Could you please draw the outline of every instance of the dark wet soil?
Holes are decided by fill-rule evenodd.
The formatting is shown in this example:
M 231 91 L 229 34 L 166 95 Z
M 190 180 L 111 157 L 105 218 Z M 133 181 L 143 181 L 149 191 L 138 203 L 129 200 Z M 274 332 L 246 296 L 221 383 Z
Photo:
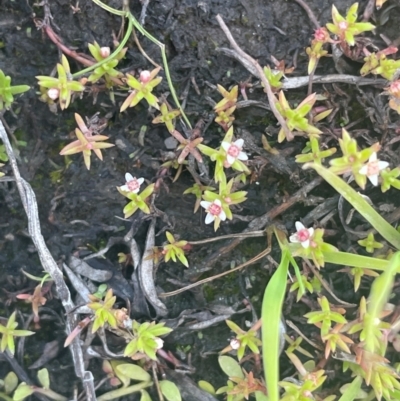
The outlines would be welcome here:
M 26 143 L 16 149 L 22 176 L 30 182 L 36 194 L 44 238 L 55 260 L 62 262 L 77 250 L 82 256 L 103 248 L 110 237 L 126 235 L 132 223 L 121 219 L 125 200 L 115 189 L 124 183 L 124 173 L 129 172 L 150 182 L 155 182 L 166 149 L 164 140 L 170 136 L 165 128 L 150 124 L 154 116 L 143 103 L 123 113 L 118 112 L 123 98 L 117 93 L 115 106 L 104 92 L 94 98 L 89 92 L 74 101 L 68 109 L 54 114 L 37 97 L 36 75 L 49 75 L 59 60 L 60 52 L 42 30 L 36 29 L 33 17 L 43 18 L 43 8 L 31 2 L 0 0 L 0 69 L 12 77 L 13 83 L 30 85 L 31 89 L 14 103 L 12 112 L 6 112 L 4 118 L 15 138 Z M 240 46 L 263 65 L 272 64 L 272 56 L 296 68 L 293 76 L 307 75 L 307 57 L 304 50 L 309 44 L 313 28 L 304 10 L 293 1 L 253 0 L 150 0 L 144 27 L 165 45 L 173 82 L 179 96 L 186 101 L 186 111 L 193 125 L 200 119 L 213 120 L 211 100 L 221 99 L 214 86 L 219 83 L 226 88 L 245 81 L 255 85 L 247 90 L 249 98 L 266 102 L 266 98 L 256 80 L 241 64 L 218 51 L 220 47 L 230 47 L 214 16 L 220 13 Z M 7 317 L 17 308 L 25 319 L 30 313 L 30 308 L 14 298 L 15 293 L 34 288 L 34 284 L 22 276 L 21 269 L 40 276 L 42 268 L 27 231 L 27 221 L 14 182 L 0 184 L 0 316 Z M 275 145 L 286 157 L 290 170 L 280 170 L 262 159 L 252 181 L 242 189 L 248 191 L 248 200 L 233 212 L 240 217 L 221 225 L 218 235 L 241 232 L 252 218 L 262 215 L 283 202 L 312 179 L 311 173 L 301 171 L 294 163 L 294 157 L 305 145 L 305 139 L 297 138 L 294 142 Z M 172 320 L 185 310 L 205 311 L 216 305 L 243 310 L 246 299 L 254 305 L 254 313 L 259 316 L 262 293 L 274 268 L 272 259 L 279 260 L 279 249 L 274 249 L 271 256 L 239 273 L 235 273 L 165 301 Z M 117 35 L 121 25 L 121 19 L 106 12 L 90 1 L 50 1 L 53 28 L 65 45 L 78 52 L 88 53 L 87 45 L 95 41 L 104 46 L 112 46 L 113 34 Z M 169 218 L 157 220 L 158 246 L 164 241 L 165 228 L 188 241 L 195 241 L 216 235 L 212 227 L 205 225 L 203 211 L 193 215 L 194 197 L 181 195 L 194 182 L 186 170 L 176 183 L 172 183 L 173 170 L 164 179 L 154 205 Z M 58 342 L 56 356 L 44 365 L 50 370 L 52 388 L 70 397 L 72 385 L 77 383 L 69 351 L 62 348 L 64 338 L 64 312 L 55 294 L 43 310 L 39 333 L 26 341 L 19 361 L 26 369 L 42 354 L 45 344 L 51 341 Z M 222 322 L 202 331 L 179 330 L 166 341 L 166 347 L 197 369 L 192 380 L 208 380 L 218 387 L 226 381 L 216 362 L 216 354 L 226 346 L 231 333 Z M 249 239 L 213 264 L 213 269 L 202 273 L 203 261 L 218 249 L 219 243 L 194 248 L 189 255 L 190 269 L 174 263 L 160 264 L 157 273 L 157 281 L 160 291 L 167 292 L 178 288 L 170 279 L 179 280 L 182 285 L 222 272 L 254 256 L 266 247 L 266 239 Z M 319 93 L 331 93 L 331 103 L 340 109 L 334 120 L 325 127 L 330 134 L 344 122 L 347 110 L 349 121 L 359 121 L 355 128 L 367 141 L 380 138 L 384 132 L 372 124 L 384 114 L 374 100 L 380 91 L 372 87 L 361 90 L 342 84 L 337 92 L 331 85 L 315 87 Z M 71 155 L 68 165 L 58 151 L 70 140 L 69 134 L 75 127 L 74 113 L 89 117 L 97 112 L 110 121 L 104 134 L 110 136 L 110 142 L 126 144 L 105 150 L 103 162 L 92 157 L 91 170 L 86 170 L 81 155 Z M 269 132 L 273 141 L 278 130 L 272 114 L 262 109 L 250 107 L 237 111 L 236 127 L 250 132 L 260 147 L 263 132 Z M 320 185 L 309 197 L 278 217 L 277 222 L 293 233 L 294 222 L 307 215 L 317 204 L 335 195 L 326 185 Z M 351 280 L 345 275 L 340 275 L 328 267 L 323 273 L 338 297 L 348 302 L 357 303 L 360 296 L 368 293 L 368 281 L 354 300 Z M 375 16 L 383 24 L 376 33 L 383 33 L 391 40 L 397 39 L 400 20 L 400 7 L 395 7 L 385 16 L 385 8 Z M 134 71 L 152 67 L 130 39 L 127 55 L 121 66 L 123 71 Z M 355 238 L 345 233 L 336 216 L 329 226 L 332 236 L 329 241 L 347 250 Z M 309 304 L 298 303 L 289 295 L 285 309 L 285 318 L 304 325 L 300 317 L 309 311 Z M 332 0 L 308 0 L 322 26 L 330 19 Z M 140 43 L 150 57 L 160 64 L 161 58 L 158 47 L 139 35 Z M 221 133 L 216 124 L 211 124 L 205 133 L 205 142 L 211 146 L 221 140 Z M 148 223 L 135 215 L 138 228 L 137 241 L 143 247 Z M 119 269 L 117 253 L 129 251 L 125 246 L 114 246 L 107 254 L 107 259 Z M 324 58 L 318 74 L 336 73 L 333 60 Z M 389 196 L 384 199 L 371 190 L 374 202 L 398 206 L 398 199 Z M 234 320 L 243 327 L 255 318 L 250 312 L 236 315 Z M 287 95 L 293 104 L 305 97 L 306 89 L 297 89 Z M 89 366 L 98 381 L 102 376 L 99 360 L 92 359 Z M 343 11 L 353 2 L 349 0 L 335 0 L 337 8 Z M 139 17 L 142 5 L 137 1 L 131 4 L 131 11 Z M 160 94 L 169 91 L 165 78 L 157 89 Z M 282 374 L 292 375 L 290 365 L 283 361 Z M 0 379 L 10 370 L 8 364 L 1 363 Z M 69 59 L 73 72 L 83 68 L 76 61 Z M 143 142 L 138 139 L 142 126 L 148 127 Z M 328 378 L 334 392 L 338 386 L 337 378 Z M 1 170 L 10 176 L 11 169 L 7 164 Z M 396 148 L 389 154 L 398 162 Z M 118 9 L 120 2 L 115 0 L 109 3 Z M 360 1 L 360 10 L 364 9 L 367 1 Z M 360 106 L 360 98 L 364 100 L 368 107 Z M 35 378 L 35 370 L 29 370 L 30 377 Z

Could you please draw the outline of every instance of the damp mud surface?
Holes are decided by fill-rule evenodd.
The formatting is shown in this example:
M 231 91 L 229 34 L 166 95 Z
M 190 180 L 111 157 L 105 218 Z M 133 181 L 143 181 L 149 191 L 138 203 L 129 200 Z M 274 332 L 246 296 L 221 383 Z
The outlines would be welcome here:
M 185 165 L 177 181 L 173 181 L 177 170 L 162 167 L 176 147 L 169 148 L 169 134 L 164 125 L 151 124 L 158 112 L 143 102 L 121 113 L 120 108 L 127 91 L 114 89 L 114 103 L 105 90 L 93 86 L 75 99 L 66 110 L 54 109 L 39 100 L 36 76 L 52 74 L 62 52 L 40 26 L 46 13 L 51 13 L 50 25 L 62 44 L 74 52 L 89 54 L 88 43 L 112 47 L 123 27 L 121 17 L 111 14 L 90 1 L 53 0 L 41 3 L 0 0 L 0 68 L 17 85 L 30 85 L 30 91 L 16 97 L 11 109 L 3 114 L 2 120 L 9 133 L 22 177 L 32 185 L 38 204 L 42 235 L 53 257 L 59 265 L 70 262 L 72 256 L 82 258 L 105 248 L 112 238 L 122 238 L 132 229 L 140 251 L 144 249 L 151 218 L 140 212 L 125 220 L 122 210 L 128 201 L 115 188 L 124 184 L 126 172 L 158 185 L 153 211 L 156 218 L 155 245 L 162 246 L 167 230 L 182 240 L 193 241 L 242 232 L 252 226 L 252 221 L 274 211 L 257 230 L 275 224 L 289 235 L 295 232 L 295 221 L 326 228 L 326 241 L 348 252 L 369 228 L 358 213 L 343 227 L 338 214 L 339 197 L 329 185 L 319 182 L 301 196 L 300 191 L 316 179 L 316 174 L 295 163 L 295 155 L 300 154 L 306 145 L 306 137 L 297 137 L 291 142 L 277 143 L 278 126 L 259 81 L 236 59 L 229 55 L 230 45 L 215 17 L 221 15 L 239 46 L 263 66 L 282 60 L 288 69 L 295 67 L 290 77 L 307 76 L 308 57 L 305 52 L 315 28 L 304 10 L 295 0 L 149 0 L 143 27 L 164 45 L 172 81 L 178 96 L 193 127 L 203 120 L 204 145 L 218 147 L 225 133 L 214 121 L 213 107 L 221 98 L 216 85 L 229 89 L 237 85 L 255 105 L 246 105 L 235 112 L 235 136 L 245 138 L 244 150 L 248 153 L 251 176 L 239 189 L 247 192 L 247 201 L 232 208 L 234 219 L 223 222 L 217 232 L 205 222 L 206 213 L 202 207 L 194 214 L 195 195 L 182 195 L 195 181 Z M 274 241 L 269 255 L 242 269 L 162 300 L 169 312 L 162 318 L 177 329 L 165 339 L 164 349 L 171 352 L 180 361 L 190 381 L 207 380 L 217 388 L 227 383 L 218 363 L 218 354 L 234 336 L 223 320 L 231 319 L 244 329 L 260 318 L 263 292 L 280 259 L 279 245 Z M 65 312 L 53 287 L 49 288 L 46 304 L 40 308 L 40 323 L 32 323 L 31 306 L 16 298 L 18 294 L 32 292 L 37 283 L 24 275 L 21 270 L 42 278 L 43 269 L 27 229 L 27 219 L 14 181 L 0 181 L 0 317 L 6 319 L 17 309 L 19 325 L 37 332 L 16 349 L 16 360 L 35 384 L 38 369 L 45 367 L 49 370 L 52 389 L 71 399 L 82 390 L 69 349 L 62 346 L 65 340 Z M 340 83 L 314 84 L 313 90 L 323 97 L 322 104 L 334 109 L 334 117 L 321 125 L 327 147 L 337 146 L 341 127 L 351 126 L 352 133 L 366 146 L 383 140 L 383 157 L 394 167 L 400 164 L 396 129 L 398 117 L 388 110 L 381 86 L 372 84 L 363 86 Z M 159 263 L 155 275 L 157 294 L 167 293 L 230 270 L 264 251 L 269 245 L 265 236 L 241 240 L 228 252 L 220 251 L 232 241 L 227 240 L 192 246 L 188 254 L 189 268 L 171 261 Z M 75 112 L 87 119 L 97 114 L 107 125 L 103 132 L 115 146 L 103 151 L 103 162 L 92 154 L 90 171 L 86 169 L 82 155 L 60 156 L 59 151 L 74 138 Z M 355 295 L 351 276 L 328 264 L 320 273 L 339 300 L 358 305 L 362 296 L 368 296 L 372 278 L 363 279 L 360 289 Z M 400 9 L 395 0 L 373 14 L 373 22 L 379 27 L 370 37 L 383 49 L 381 34 L 393 42 L 399 39 Z M 302 316 L 318 307 L 315 294 L 309 294 L 297 303 L 293 292 L 285 298 L 283 318 L 296 324 L 312 339 L 315 332 Z M 130 254 L 130 248 L 122 241 L 115 241 L 94 268 L 112 271 L 130 285 L 134 269 L 132 263 L 120 263 L 119 254 Z M 137 76 L 142 70 L 154 68 L 142 53 L 132 35 L 127 44 L 128 50 L 117 69 Z M 348 0 L 308 0 L 308 4 L 323 27 L 330 20 L 332 3 L 343 13 L 353 2 Z M 399 208 L 398 196 L 391 191 L 384 195 L 371 186 L 365 192 L 384 216 Z M 316 72 L 320 76 L 342 73 L 358 75 L 361 63 L 348 59 L 340 70 L 331 57 L 322 60 Z M 340 385 L 347 382 L 334 359 L 329 361 L 326 388 L 337 395 Z M 159 47 L 137 32 L 138 42 L 148 57 L 158 64 L 162 63 Z M 100 353 L 98 357 L 85 356 L 87 369 L 92 371 L 96 383 L 103 379 L 102 360 L 111 358 Z M 299 103 L 307 96 L 307 85 L 285 92 L 292 106 Z M 138 321 L 159 320 L 151 304 L 147 310 L 136 307 Z M 124 343 L 109 333 L 108 346 L 115 354 L 122 354 Z M 281 357 L 281 378 L 296 373 L 285 355 Z M 155 92 L 173 103 L 163 70 L 163 80 Z M 118 306 L 127 308 L 121 282 L 114 282 Z M 131 1 L 128 6 L 138 19 L 146 2 Z M 275 156 L 261 147 L 263 134 L 279 154 Z M 0 380 L 11 370 L 10 365 L 4 361 L 0 365 Z M 69 57 L 71 73 L 84 68 L 79 62 Z M 6 162 L 1 171 L 12 178 L 11 165 Z M 78 304 L 77 293 L 65 275 L 73 297 Z M 97 392 L 101 394 L 112 389 L 107 382 Z M 111 0 L 109 6 L 121 9 L 121 1 Z M 347 216 L 352 207 L 344 203 L 342 213 Z M 140 396 L 128 395 L 120 400 L 139 400 Z M 101 349 L 101 341 L 95 337 L 92 346 Z M 280 208 L 297 195 L 291 207 Z M 175 368 L 164 359 L 161 368 Z M 360 15 L 368 2 L 360 1 Z M 312 353 L 321 357 L 321 350 L 310 349 Z M 178 122 L 177 130 L 190 130 Z M 188 395 L 184 401 L 201 399 Z M 250 370 L 257 361 L 248 360 Z M 213 163 L 206 161 L 212 175 Z M 185 380 L 175 377 L 178 386 Z M 155 390 L 151 390 L 153 399 L 158 399 Z M 288 327 L 289 336 L 296 334 Z

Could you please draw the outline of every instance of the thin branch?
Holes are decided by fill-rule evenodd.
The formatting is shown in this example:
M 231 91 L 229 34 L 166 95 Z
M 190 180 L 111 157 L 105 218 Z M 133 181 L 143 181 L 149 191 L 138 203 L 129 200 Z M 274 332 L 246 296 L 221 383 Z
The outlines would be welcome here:
M 310 20 L 316 29 L 320 28 L 320 24 L 315 15 L 311 9 L 308 5 L 304 0 L 293 0 L 296 2 L 305 10 Z
M 261 67 L 258 62 L 240 48 L 233 37 L 229 29 L 226 25 L 219 13 L 216 18 L 221 28 L 225 34 L 233 49 L 244 59 L 254 66 L 257 72 L 257 75 L 263 84 L 264 90 L 267 94 L 268 99 L 271 110 L 276 118 L 280 124 L 285 133 L 287 140 L 292 140 L 294 137 L 293 133 L 290 131 L 282 115 L 277 111 L 276 104 L 277 100 L 274 95 L 272 91 L 271 87 Z
M 13 150 L 5 129 L 3 124 L 0 120 L 0 138 L 4 144 L 15 179 L 22 203 L 28 218 L 28 231 L 37 250 L 42 265 L 45 271 L 48 272 L 55 283 L 58 295 L 67 314 L 66 324 L 68 334 L 72 331 L 76 324 L 76 318 L 74 313 L 69 313 L 74 310 L 75 306 L 73 302 L 68 288 L 64 280 L 61 272 L 47 247 L 41 232 L 38 210 L 35 194 L 29 183 L 24 180 L 21 176 Z M 93 376 L 91 372 L 85 370 L 82 350 L 80 346 L 79 342 L 76 338 L 71 344 L 70 348 L 74 362 L 75 370 L 76 375 L 81 378 L 86 394 L 86 400 L 91 401 L 95 401 L 96 399 L 94 387 Z

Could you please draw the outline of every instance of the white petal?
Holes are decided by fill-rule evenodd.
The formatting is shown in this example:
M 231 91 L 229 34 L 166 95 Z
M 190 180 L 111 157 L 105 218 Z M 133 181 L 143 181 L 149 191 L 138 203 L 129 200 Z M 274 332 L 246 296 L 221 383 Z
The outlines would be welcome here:
M 384 161 L 380 161 L 379 160 L 378 165 L 379 170 L 383 170 L 387 168 L 389 165 L 389 163 Z
M 140 190 L 140 188 L 138 188 L 132 191 L 131 192 L 135 194 L 137 194 Z
M 226 158 L 226 159 L 231 166 L 234 162 L 235 162 L 236 158 L 228 154 Z
M 227 152 L 231 145 L 231 143 L 223 141 L 221 144 L 221 147 Z
M 218 217 L 221 219 L 219 220 L 225 221 L 226 219 L 226 214 L 222 209 Z
M 297 221 L 296 223 L 295 221 L 295 226 L 297 231 L 299 231 L 303 229 L 305 229 L 305 227 L 301 222 Z
M 366 175 L 367 175 L 368 171 L 368 165 L 364 165 L 359 171 L 359 174 Z
M 240 152 L 237 158 L 237 159 L 242 160 L 248 160 L 248 157 L 246 153 L 244 152 Z
M 377 154 L 375 151 L 374 154 L 373 152 L 369 158 L 369 162 L 372 162 L 377 161 Z
M 215 199 L 213 203 L 216 204 L 216 205 L 221 207 L 221 201 L 219 199 Z
M 142 185 L 143 181 L 144 183 L 144 178 L 141 178 L 137 179 L 138 184 L 141 185 Z
M 298 238 L 297 234 L 294 234 L 289 237 L 289 241 L 292 243 L 298 243 L 300 242 Z
M 125 177 L 126 182 L 128 182 L 132 180 L 133 180 L 134 177 L 129 173 L 127 173 L 126 172 Z
M 209 224 L 215 220 L 215 216 L 210 213 L 207 213 L 205 220 L 205 224 Z
M 240 139 L 237 139 L 234 143 L 237 147 L 241 149 L 243 147 L 244 141 L 241 137 Z
M 378 175 L 376 174 L 374 175 L 372 175 L 368 176 L 369 181 L 373 184 L 371 185 L 377 186 L 378 184 Z
M 200 204 L 203 208 L 207 210 L 211 204 L 211 202 L 207 201 L 201 201 Z
M 301 242 L 301 246 L 304 248 L 308 248 L 310 244 L 310 240 L 308 238 L 308 240 Z
M 122 191 L 129 192 L 129 189 L 127 185 L 122 185 L 120 188 Z
M 313 229 L 312 227 L 308 229 L 308 234 L 309 232 L 310 237 L 312 237 L 314 233 L 314 227 Z

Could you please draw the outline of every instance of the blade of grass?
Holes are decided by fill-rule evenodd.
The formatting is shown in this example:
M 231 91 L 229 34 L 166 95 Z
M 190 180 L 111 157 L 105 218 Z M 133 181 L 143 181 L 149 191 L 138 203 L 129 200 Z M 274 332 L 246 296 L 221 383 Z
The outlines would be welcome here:
M 345 252 L 323 252 L 324 261 L 328 263 L 332 263 L 340 265 L 347 266 L 363 268 L 367 268 L 373 270 L 384 271 L 387 267 L 389 265 L 389 261 L 385 259 L 380 259 L 372 257 L 354 254 L 349 253 Z M 400 267 L 398 272 L 400 274 Z
M 279 376 L 279 352 L 281 311 L 285 293 L 289 261 L 291 256 L 289 251 L 284 247 L 280 264 L 270 280 L 265 290 L 262 306 L 262 344 L 264 371 L 265 379 L 267 387 L 269 401 L 279 401 L 279 390 L 278 386 Z
M 309 163 L 304 166 L 304 168 L 314 168 L 320 176 L 326 181 L 353 206 L 380 234 L 398 250 L 400 250 L 400 233 L 375 211 L 373 207 L 369 205 L 365 199 L 344 181 L 329 170 L 321 165 L 314 163 Z

